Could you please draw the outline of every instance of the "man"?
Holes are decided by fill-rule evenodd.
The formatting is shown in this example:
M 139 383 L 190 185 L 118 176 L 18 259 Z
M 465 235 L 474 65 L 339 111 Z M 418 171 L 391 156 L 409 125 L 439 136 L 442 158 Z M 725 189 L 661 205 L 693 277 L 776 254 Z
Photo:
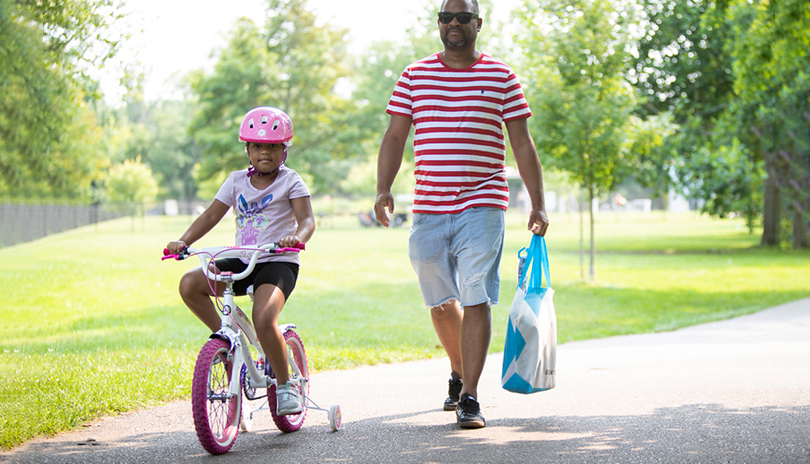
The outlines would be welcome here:
M 413 222 L 409 243 L 409 257 L 418 277 L 425 305 L 430 308 L 433 325 L 451 364 L 450 389 L 443 409 L 456 411 L 458 425 L 463 428 L 485 427 L 485 420 L 480 411 L 477 388 L 487 355 L 491 333 L 491 304 L 497 304 L 499 289 L 499 270 L 504 234 L 504 215 L 509 199 L 505 171 L 505 146 L 502 124 L 506 126 L 521 177 L 529 193 L 532 206 L 528 227 L 533 233 L 544 235 L 549 225 L 544 203 L 541 165 L 526 122 L 531 113 L 517 78 L 508 66 L 476 49 L 476 39 L 483 23 L 476 0 L 444 0 L 439 13 L 438 26 L 444 50 L 407 67 L 398 81 L 386 111 L 391 118 L 381 143 L 378 160 L 377 196 L 374 208 L 377 219 L 387 228 L 389 221 L 386 211 L 394 213 L 394 200 L 390 190 L 401 164 L 405 144 L 412 123 L 414 127 L 415 173 L 416 181 Z

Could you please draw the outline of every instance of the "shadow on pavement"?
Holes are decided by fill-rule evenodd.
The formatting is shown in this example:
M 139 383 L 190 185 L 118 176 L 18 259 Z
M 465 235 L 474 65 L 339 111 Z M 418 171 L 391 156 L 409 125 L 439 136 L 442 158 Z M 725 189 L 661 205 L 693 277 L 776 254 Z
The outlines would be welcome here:
M 213 462 L 224 463 L 276 459 L 288 462 L 367 462 L 371 463 L 472 462 L 547 462 L 562 463 L 609 462 L 810 462 L 810 407 L 760 407 L 749 409 L 731 409 L 718 404 L 691 404 L 672 408 L 661 408 L 648 415 L 538 417 L 489 421 L 486 428 L 477 430 L 458 430 L 451 413 L 446 413 L 448 423 L 439 425 L 408 425 L 409 420 L 435 411 L 427 411 L 371 418 L 345 424 L 341 431 L 333 433 L 321 424 L 305 426 L 298 432 L 285 435 L 270 425 L 250 433 L 240 433 L 233 449 L 225 455 L 215 457 L 203 452 L 194 433 L 179 431 L 164 433 L 160 431 L 132 435 L 112 443 L 95 442 L 32 443 L 24 455 L 7 454 L 0 457 L 2 463 L 112 463 Z M 779 424 L 781 433 L 773 434 L 774 424 Z

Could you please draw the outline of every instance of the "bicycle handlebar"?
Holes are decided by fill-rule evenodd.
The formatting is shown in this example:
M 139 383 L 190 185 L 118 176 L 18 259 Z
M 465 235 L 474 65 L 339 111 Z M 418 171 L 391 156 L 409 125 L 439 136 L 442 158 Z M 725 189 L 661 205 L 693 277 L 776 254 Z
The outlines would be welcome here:
M 252 272 L 259 257 L 262 253 L 283 254 L 281 253 L 299 252 L 305 249 L 305 243 L 301 242 L 297 243 L 294 247 L 282 247 L 276 242 L 254 247 L 238 247 L 234 246 L 220 247 L 208 247 L 200 249 L 189 247 L 185 247 L 180 254 L 173 254 L 166 248 L 164 248 L 162 260 L 170 259 L 181 260 L 185 259 L 193 255 L 199 255 L 201 266 L 207 277 L 212 280 L 222 281 L 223 279 L 220 274 L 214 274 L 208 269 L 206 255 L 213 259 L 219 257 L 247 258 L 250 260 L 245 270 L 239 273 L 230 275 L 229 278 L 234 281 L 244 279 Z

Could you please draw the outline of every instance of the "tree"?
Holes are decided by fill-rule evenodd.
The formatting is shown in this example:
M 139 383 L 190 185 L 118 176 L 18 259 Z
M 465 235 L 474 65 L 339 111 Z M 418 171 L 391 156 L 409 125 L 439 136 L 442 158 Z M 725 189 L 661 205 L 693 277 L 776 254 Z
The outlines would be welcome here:
M 224 49 L 218 51 L 218 59 L 210 76 L 200 71 L 190 75 L 191 91 L 197 101 L 196 114 L 187 126 L 191 136 L 201 148 L 202 153 L 198 176 L 202 180 L 210 178 L 221 172 L 228 172 L 246 167 L 244 151 L 239 145 L 237 136 L 242 117 L 251 108 L 262 105 L 280 105 L 278 96 L 274 98 L 273 91 L 281 73 L 276 65 L 276 58 L 269 53 L 261 38 L 261 30 L 250 20 L 243 18 L 234 27 L 229 42 Z
M 632 89 L 624 78 L 629 64 L 627 49 L 628 37 L 624 31 L 628 20 L 628 16 L 606 0 L 577 0 L 558 2 L 551 0 L 533 0 L 526 2 L 520 13 L 529 30 L 514 40 L 522 49 L 525 60 L 523 64 L 526 92 L 534 113 L 529 122 L 540 152 L 551 155 L 551 165 L 570 174 L 570 179 L 586 191 L 590 205 L 601 194 L 607 193 L 620 174 L 628 141 L 630 114 L 636 106 Z M 590 278 L 595 279 L 595 240 L 593 211 L 590 207 Z
M 142 216 L 147 206 L 155 201 L 158 189 L 157 183 L 153 178 L 151 169 L 138 158 L 134 160 L 126 160 L 122 163 L 111 167 L 107 176 L 105 188 L 106 194 L 106 203 L 113 209 L 135 216 Z
M 674 149 L 667 143 L 678 127 L 672 120 L 671 112 L 664 112 L 643 118 L 636 115 L 631 116 L 628 122 L 630 134 L 626 151 L 633 156 L 627 157 L 622 176 L 632 177 L 643 187 L 652 188 L 652 197 L 666 199 L 675 182 L 672 175 L 675 169 L 674 160 L 678 158 Z
M 720 217 L 737 212 L 744 213 L 750 229 L 761 221 L 763 226 L 762 245 L 793 242 L 795 247 L 807 246 L 806 234 L 808 199 L 808 148 L 810 136 L 807 132 L 808 74 L 807 44 L 810 40 L 810 23 L 806 2 L 798 0 L 778 1 L 754 1 L 742 0 L 667 2 L 648 0 L 642 3 L 647 19 L 645 33 L 640 42 L 635 74 L 637 87 L 652 97 L 643 110 L 649 112 L 672 111 L 680 129 L 669 138 L 667 145 L 676 148 L 673 160 L 683 187 L 692 197 L 702 201 L 704 211 Z
M 354 106 L 351 118 L 360 131 L 361 148 L 357 152 L 357 162 L 370 168 L 366 160 L 372 157 L 375 166 L 380 140 L 388 125 L 389 117 L 385 111 L 399 77 L 406 67 L 415 61 L 435 53 L 441 49 L 436 26 L 435 7 L 431 7 L 422 12 L 415 25 L 407 31 L 407 39 L 399 42 L 385 40 L 373 43 L 359 59 L 354 68 L 353 82 L 354 86 L 351 97 Z M 405 170 L 408 163 L 413 164 L 413 145 L 409 141 L 405 146 L 404 156 Z M 355 170 L 370 174 L 377 171 L 359 167 Z M 404 175 L 399 174 L 396 184 L 403 188 L 408 188 L 400 180 Z M 372 177 L 371 186 L 370 194 L 374 193 L 374 181 Z M 412 193 L 412 187 L 408 193 Z
M 761 154 L 766 172 L 765 187 L 765 212 L 762 245 L 773 245 L 792 242 L 794 248 L 808 248 L 807 228 L 810 205 L 810 114 L 807 110 L 810 105 L 810 61 L 807 50 L 810 46 L 810 12 L 804 0 L 784 0 L 777 2 L 758 1 L 753 7 L 754 16 L 749 27 L 739 29 L 740 38 L 735 47 L 735 90 L 740 97 L 735 109 L 738 119 L 738 135 L 755 152 Z M 742 7 L 728 9 L 733 18 L 746 4 L 741 2 Z M 793 226 L 782 227 L 783 214 Z
M 112 162 L 119 163 L 126 159 L 131 160 L 140 159 L 151 168 L 160 188 L 159 198 L 194 199 L 197 193 L 197 184 L 193 175 L 195 165 L 197 161 L 195 147 L 189 134 L 187 114 L 191 114 L 192 102 L 185 100 L 170 100 L 161 102 L 147 103 L 140 101 L 128 101 L 126 105 L 113 111 L 106 129 L 109 136 L 108 145 Z
M 702 0 L 667 2 L 660 0 L 641 0 L 640 37 L 637 42 L 637 51 L 631 75 L 636 86 L 647 99 L 641 109 L 643 114 L 657 114 L 668 111 L 672 112 L 676 123 L 682 124 L 694 116 L 711 119 L 728 106 L 729 99 L 733 94 L 734 77 L 732 71 L 733 58 L 728 47 L 736 36 L 732 24 L 717 16 L 715 2 Z
M 703 202 L 702 211 L 716 217 L 725 217 L 732 213 L 743 215 L 751 233 L 755 225 L 761 221 L 763 210 L 763 197 L 762 193 L 763 181 L 762 163 L 756 161 L 746 146 L 735 136 L 736 128 L 735 114 L 727 110 L 723 116 L 715 119 L 713 131 L 705 135 L 706 141 L 689 154 L 688 162 L 678 165 L 681 184 L 689 189 L 691 197 L 699 199 Z M 683 145 L 677 136 L 669 138 L 677 146 Z M 697 129 L 693 128 L 691 133 L 695 133 Z
M 276 106 L 290 114 L 295 128 L 295 139 L 287 163 L 298 170 L 305 177 L 311 176 L 310 188 L 315 191 L 336 185 L 345 171 L 335 162 L 351 153 L 354 139 L 341 121 L 349 109 L 344 99 L 334 92 L 337 81 L 348 73 L 343 65 L 346 31 L 317 25 L 315 16 L 307 9 L 306 0 L 268 0 L 267 21 L 260 27 L 245 17 L 238 22 L 226 47 L 216 53 L 218 58 L 212 75 L 197 73 L 191 80 L 191 90 L 198 100 L 200 110 L 192 123 L 192 136 L 200 148 L 201 163 L 199 173 L 199 179 L 210 179 L 221 173 L 243 168 L 247 165 L 243 149 L 237 142 L 238 127 L 245 112 L 256 106 Z
M 161 195 L 165 197 L 189 199 L 195 198 L 197 191 L 197 187 L 192 175 L 194 166 L 196 162 L 196 149 L 188 132 L 182 123 L 190 112 L 191 104 L 186 101 L 167 101 L 155 106 L 150 122 L 150 129 L 154 137 L 155 143 L 152 149 L 148 151 L 148 161 L 156 175 L 161 187 Z
M 713 1 L 691 0 L 683 2 L 665 2 L 658 0 L 645 0 L 640 3 L 642 10 L 642 32 L 637 46 L 638 51 L 630 77 L 637 88 L 647 99 L 638 112 L 643 115 L 671 114 L 677 128 L 669 134 L 663 145 L 667 151 L 653 158 L 641 181 L 642 185 L 670 185 L 703 204 L 703 212 L 722 217 L 734 212 L 743 212 L 751 229 L 759 217 L 756 190 L 758 171 L 755 159 L 733 134 L 727 114 L 735 98 L 734 92 L 733 57 L 730 52 L 736 37 L 734 26 Z
M 56 198 L 80 200 L 89 198 L 92 181 L 98 178 L 105 165 L 99 127 L 87 101 L 97 97 L 93 83 L 86 73 L 90 67 L 99 66 L 116 52 L 118 41 L 109 25 L 117 18 L 117 5 L 109 0 L 69 0 L 62 2 L 42 2 L 17 0 L 0 2 L 0 132 L 0 195 L 29 198 Z

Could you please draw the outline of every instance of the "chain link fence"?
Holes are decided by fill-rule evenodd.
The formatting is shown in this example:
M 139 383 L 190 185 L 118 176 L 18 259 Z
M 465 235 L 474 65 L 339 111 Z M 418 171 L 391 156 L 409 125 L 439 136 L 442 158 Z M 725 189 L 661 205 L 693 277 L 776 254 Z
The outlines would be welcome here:
M 120 212 L 105 211 L 100 205 L 80 206 L 43 205 L 0 204 L 0 247 L 8 246 L 23 242 L 34 240 L 48 235 L 83 226 L 123 216 Z

